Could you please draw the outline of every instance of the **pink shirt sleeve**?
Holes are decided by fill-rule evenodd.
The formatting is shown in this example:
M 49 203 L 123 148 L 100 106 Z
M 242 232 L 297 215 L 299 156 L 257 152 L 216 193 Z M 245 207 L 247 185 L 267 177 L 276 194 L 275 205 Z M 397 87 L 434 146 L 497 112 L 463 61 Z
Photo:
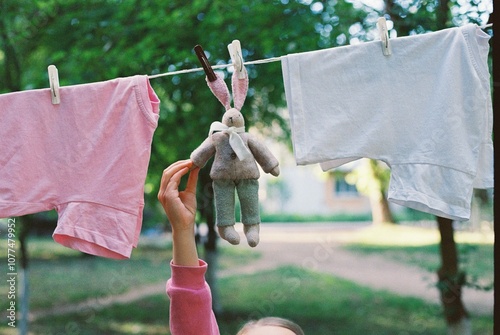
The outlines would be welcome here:
M 219 335 L 219 331 L 216 319 L 212 309 L 212 300 L 210 288 L 206 282 L 204 276 L 208 265 L 200 259 L 198 267 L 194 267 L 178 266 L 171 263 L 172 276 L 167 283 L 166 291 L 170 299 L 170 330 L 173 335 Z

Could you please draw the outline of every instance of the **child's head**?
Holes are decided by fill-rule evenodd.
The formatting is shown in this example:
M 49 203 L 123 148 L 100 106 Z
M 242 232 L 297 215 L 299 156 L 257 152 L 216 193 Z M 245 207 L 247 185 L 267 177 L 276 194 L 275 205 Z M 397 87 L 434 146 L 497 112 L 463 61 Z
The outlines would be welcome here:
M 267 317 L 255 321 L 251 321 L 245 324 L 245 325 L 236 335 L 304 335 L 304 333 L 300 326 L 291 321 L 285 319 L 274 317 Z

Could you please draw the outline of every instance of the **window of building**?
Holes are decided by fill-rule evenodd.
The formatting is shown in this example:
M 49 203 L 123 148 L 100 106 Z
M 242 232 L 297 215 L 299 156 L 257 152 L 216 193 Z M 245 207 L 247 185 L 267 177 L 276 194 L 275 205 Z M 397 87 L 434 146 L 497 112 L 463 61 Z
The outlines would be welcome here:
M 352 185 L 346 182 L 344 178 L 336 178 L 332 181 L 334 182 L 334 188 L 335 196 L 340 197 L 357 197 L 360 195 L 359 194 L 355 185 Z

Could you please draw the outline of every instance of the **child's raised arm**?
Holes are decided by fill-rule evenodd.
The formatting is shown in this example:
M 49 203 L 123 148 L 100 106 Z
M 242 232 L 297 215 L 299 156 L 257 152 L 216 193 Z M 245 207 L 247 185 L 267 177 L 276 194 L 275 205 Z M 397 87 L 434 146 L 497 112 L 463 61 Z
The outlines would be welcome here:
M 194 232 L 196 208 L 196 185 L 198 177 L 199 168 L 196 167 L 189 173 L 190 168 L 194 166 L 191 160 L 185 160 L 176 162 L 164 170 L 158 195 L 158 198 L 163 207 L 172 227 L 173 259 L 173 264 L 183 266 L 198 266 L 199 264 Z M 181 178 L 189 172 L 187 185 L 184 191 L 178 190 Z
M 168 280 L 166 289 L 170 299 L 170 330 L 172 334 L 191 335 L 205 334 L 210 335 L 218 335 L 219 331 L 216 319 L 212 309 L 212 302 L 210 289 L 204 278 L 207 266 L 198 256 L 195 239 L 196 187 L 199 169 L 189 160 L 174 163 L 163 171 L 158 198 L 163 207 L 172 227 L 173 259 L 171 263 L 172 277 Z M 189 173 L 187 185 L 184 191 L 179 191 L 179 185 L 182 177 Z

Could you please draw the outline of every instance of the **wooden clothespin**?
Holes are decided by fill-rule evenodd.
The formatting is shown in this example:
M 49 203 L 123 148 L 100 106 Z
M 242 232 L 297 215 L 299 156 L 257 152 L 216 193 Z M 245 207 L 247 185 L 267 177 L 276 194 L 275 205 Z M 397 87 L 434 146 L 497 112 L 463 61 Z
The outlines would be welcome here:
M 60 104 L 60 96 L 58 71 L 55 65 L 49 65 L 48 67 L 48 71 L 49 81 L 51 93 L 52 104 Z
M 196 45 L 194 48 L 196 54 L 203 68 L 209 82 L 214 82 L 217 78 L 211 66 L 201 45 Z
M 247 75 L 246 70 L 243 63 L 244 63 L 241 48 L 241 44 L 239 40 L 233 40 L 231 44 L 228 45 L 228 50 L 230 54 L 233 65 L 238 74 L 238 79 L 242 79 L 246 78 Z
M 379 31 L 381 42 L 382 40 L 382 46 L 383 54 L 386 56 L 390 56 L 392 53 L 390 44 L 386 20 L 384 17 L 380 17 L 377 22 L 377 27 Z

